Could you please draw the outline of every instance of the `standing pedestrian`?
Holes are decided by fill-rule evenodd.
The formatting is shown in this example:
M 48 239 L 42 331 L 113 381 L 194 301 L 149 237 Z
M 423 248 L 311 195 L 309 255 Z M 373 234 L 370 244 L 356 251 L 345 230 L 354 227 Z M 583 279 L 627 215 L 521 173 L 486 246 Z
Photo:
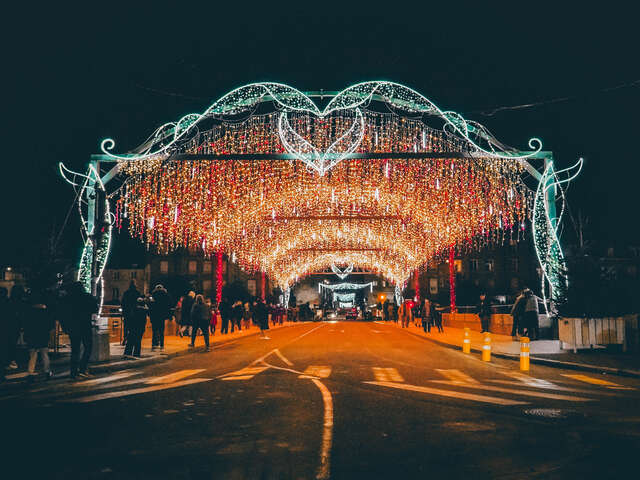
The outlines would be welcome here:
M 212 308 L 211 311 L 210 327 L 210 331 L 212 335 L 215 335 L 216 327 L 218 323 L 219 310 L 216 308 Z
M 537 340 L 539 336 L 539 332 L 538 317 L 539 313 L 538 304 L 538 299 L 528 287 L 525 291 L 524 323 L 527 329 L 527 335 L 531 341 Z
M 241 331 L 241 322 L 243 315 L 244 310 L 243 303 L 238 299 L 233 305 L 231 313 L 232 318 L 231 333 L 233 333 L 235 328 Z
M 226 298 L 223 297 L 219 305 L 219 309 L 221 317 L 221 334 L 228 334 L 228 330 L 231 313 L 231 308 Z
M 268 308 L 264 301 L 259 297 L 254 305 L 254 317 L 258 324 L 260 329 L 260 337 L 263 339 L 267 339 L 271 338 L 266 335 L 266 332 L 269 328 L 268 316 L 269 314 Z
M 50 311 L 44 300 L 44 295 L 40 291 L 32 293 L 30 300 L 30 307 L 24 322 L 24 337 L 29 350 L 28 373 L 34 375 L 38 354 L 41 359 L 44 373 L 46 378 L 51 378 L 50 362 L 48 353 L 49 347 L 50 335 L 54 328 L 54 322 Z
M 128 335 L 124 352 L 125 356 L 141 357 L 141 342 L 146 326 L 148 319 L 149 309 L 146 304 L 144 297 L 140 296 L 136 300 L 135 306 L 130 313 Z
M 243 308 L 244 308 L 243 313 L 243 321 L 245 330 L 248 330 L 250 326 L 252 317 L 252 313 L 251 308 L 252 304 L 248 301 L 246 303 L 245 301 Z
M 444 332 L 442 320 L 442 311 L 439 307 L 439 305 L 432 301 L 431 306 L 431 321 L 432 325 L 435 321 L 435 326 L 437 327 L 439 334 Z
M 5 381 L 5 370 L 8 365 L 9 337 L 9 305 L 8 290 L 4 287 L 0 287 L 0 382 Z
M 81 282 L 74 282 L 70 287 L 68 296 L 64 299 L 62 325 L 65 332 L 69 335 L 71 343 L 71 348 L 70 377 L 74 380 L 77 376 L 84 377 L 88 377 L 88 364 L 92 349 L 93 341 L 93 326 L 92 315 L 98 313 L 98 303 L 95 297 L 85 291 Z
M 476 313 L 480 319 L 482 332 L 490 332 L 490 322 L 492 310 L 491 309 L 491 305 L 486 295 L 483 291 L 479 297 L 480 299 L 476 307 Z
M 422 323 L 423 331 L 426 333 L 430 333 L 432 318 L 431 303 L 429 299 L 425 298 L 423 306 L 423 312 Z
M 184 335 L 190 335 L 190 330 L 192 325 L 191 316 L 191 312 L 195 297 L 195 291 L 189 291 L 187 295 L 183 297 L 181 308 L 181 327 L 179 335 L 182 337 Z
M 195 301 L 192 307 L 191 313 L 192 325 L 191 344 L 190 342 L 189 347 L 194 347 L 198 329 L 200 329 L 204 338 L 206 351 L 210 351 L 209 338 L 209 325 L 211 317 L 211 312 L 209 306 L 205 303 L 203 295 L 198 294 L 195 298 Z
M 524 325 L 524 314 L 526 301 L 525 296 L 525 291 L 529 289 L 525 288 L 517 297 L 514 303 L 510 313 L 513 321 L 511 335 L 514 340 L 518 340 L 521 333 L 522 326 Z
M 164 350 L 164 337 L 165 321 L 170 318 L 170 301 L 168 292 L 162 285 L 158 284 L 154 289 L 151 295 L 150 304 L 150 319 L 152 327 L 152 351 L 157 349 Z
M 129 324 L 132 317 L 137 306 L 137 299 L 142 295 L 138 290 L 136 286 L 135 280 L 131 280 L 129 287 L 123 294 L 121 304 L 123 319 L 123 344 L 126 344 L 126 342 L 129 337 Z

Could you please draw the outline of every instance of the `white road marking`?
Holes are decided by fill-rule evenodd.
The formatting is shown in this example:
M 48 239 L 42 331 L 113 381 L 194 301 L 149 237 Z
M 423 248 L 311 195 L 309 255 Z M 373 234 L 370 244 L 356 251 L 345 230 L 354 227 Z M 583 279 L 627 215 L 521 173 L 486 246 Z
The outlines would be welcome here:
M 432 382 L 448 385 L 457 386 L 462 386 L 466 388 L 478 389 L 483 390 L 527 396 L 567 401 L 585 402 L 594 400 L 588 398 L 539 392 L 528 390 L 513 389 L 493 386 L 489 385 L 473 384 L 461 384 L 460 382 L 452 381 L 448 381 L 432 380 Z
M 201 372 L 206 369 L 188 369 L 186 370 L 182 370 L 163 376 L 152 378 L 144 383 L 151 384 L 163 384 L 172 383 L 183 378 L 194 375 Z
M 322 444 L 320 455 L 320 465 L 317 472 L 316 479 L 321 480 L 330 478 L 330 456 L 332 445 L 333 415 L 333 403 L 331 394 L 327 387 L 319 380 L 315 378 L 310 379 L 321 390 L 324 406 L 324 418 Z
M 286 364 L 289 366 L 293 366 L 293 363 L 286 358 L 280 351 L 279 349 L 275 349 L 274 353 Z
M 461 371 L 456 369 L 436 369 L 437 373 L 438 372 L 453 382 L 459 383 L 470 384 L 478 384 L 479 382 Z
M 123 391 L 111 392 L 95 395 L 65 400 L 66 402 L 75 403 L 88 403 L 108 399 L 136 395 L 150 392 L 176 388 L 184 386 L 209 381 L 213 380 L 210 378 L 195 378 L 193 379 L 189 379 L 178 382 L 158 385 Z
M 529 403 L 497 397 L 492 397 L 467 393 L 463 392 L 449 390 L 445 390 L 427 387 L 411 385 L 403 383 L 381 382 L 364 382 L 364 383 L 417 392 L 440 396 L 493 404 L 506 406 L 519 405 L 525 405 Z
M 373 373 L 376 381 L 383 382 L 403 382 L 404 379 L 395 368 L 372 367 Z
M 288 344 L 290 344 L 308 335 L 316 330 L 325 326 L 326 324 L 322 324 L 310 330 L 288 342 Z M 252 364 L 260 363 L 261 362 L 269 356 L 274 353 L 276 349 L 270 351 L 261 357 L 253 361 Z
M 501 373 L 505 375 L 515 379 L 526 385 L 534 387 L 543 388 L 555 389 L 560 388 L 553 383 L 546 380 L 533 377 L 523 373 L 511 370 L 497 370 Z
M 603 379 L 580 374 L 562 374 L 562 376 L 576 380 L 596 385 L 603 386 L 609 389 L 624 390 L 634 390 L 634 388 L 625 386 Z
M 134 371 L 127 371 L 104 377 L 78 382 L 72 385 L 75 387 L 80 387 L 96 385 L 112 382 L 125 378 L 141 374 L 141 372 L 133 370 Z
M 575 393 L 590 394 L 609 396 L 620 395 L 615 393 L 607 391 L 599 390 L 591 390 L 577 389 L 565 387 L 553 384 L 553 386 L 537 385 L 528 385 L 526 384 L 524 385 L 533 388 L 545 389 L 557 391 L 571 392 Z M 498 383 L 506 385 L 515 386 L 520 386 L 523 384 L 521 382 L 506 380 L 493 380 L 489 379 L 488 381 L 494 383 Z
M 247 380 L 252 378 L 256 375 L 267 369 L 269 367 L 245 367 L 245 368 L 232 372 L 223 375 L 218 377 L 222 380 L 228 381 L 239 380 Z
M 330 366 L 315 366 L 311 365 L 303 372 L 305 377 L 308 378 L 310 377 L 308 376 L 322 378 L 327 378 L 330 376 L 332 369 Z

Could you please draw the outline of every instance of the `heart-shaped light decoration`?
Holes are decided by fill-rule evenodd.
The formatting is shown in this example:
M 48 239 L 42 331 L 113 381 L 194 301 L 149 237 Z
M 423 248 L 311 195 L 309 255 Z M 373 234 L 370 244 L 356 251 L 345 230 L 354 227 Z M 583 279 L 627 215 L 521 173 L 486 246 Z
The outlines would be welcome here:
M 354 266 L 353 264 L 349 264 L 344 270 L 340 270 L 335 264 L 332 264 L 331 267 L 332 271 L 342 280 L 344 280 L 353 270 Z

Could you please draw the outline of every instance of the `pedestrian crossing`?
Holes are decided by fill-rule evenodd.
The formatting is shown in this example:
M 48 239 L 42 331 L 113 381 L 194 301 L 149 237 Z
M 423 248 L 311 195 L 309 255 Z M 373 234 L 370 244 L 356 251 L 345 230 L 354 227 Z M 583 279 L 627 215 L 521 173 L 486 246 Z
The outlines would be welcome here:
M 496 369 L 490 378 L 480 378 L 459 369 L 434 369 L 416 379 L 416 370 L 409 367 L 399 369 L 388 366 L 357 367 L 358 374 L 351 370 L 340 369 L 338 374 L 361 379 L 363 383 L 385 389 L 401 390 L 436 397 L 442 397 L 503 406 L 523 405 L 538 400 L 546 400 L 579 404 L 601 400 L 614 396 L 633 394 L 635 388 L 593 375 L 560 373 L 551 380 L 539 378 L 519 371 L 504 368 Z M 178 388 L 214 380 L 204 375 L 205 369 L 183 369 L 157 376 L 145 375 L 142 370 L 133 369 L 71 383 L 61 383 L 39 386 L 28 391 L 32 399 L 74 403 L 89 403 L 109 399 L 125 397 Z M 331 365 L 309 365 L 299 370 L 292 368 L 278 368 L 271 366 L 254 364 L 216 377 L 219 381 L 249 381 L 267 370 L 281 370 L 297 373 L 299 378 L 330 379 L 335 373 Z M 406 375 L 411 381 L 405 380 Z

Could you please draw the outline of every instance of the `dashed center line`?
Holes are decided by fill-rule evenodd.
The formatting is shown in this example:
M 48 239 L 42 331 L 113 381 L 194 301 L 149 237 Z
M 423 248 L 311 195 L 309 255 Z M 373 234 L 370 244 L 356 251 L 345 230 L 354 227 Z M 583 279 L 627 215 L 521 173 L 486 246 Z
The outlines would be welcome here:
M 373 373 L 376 381 L 381 382 L 404 382 L 404 379 L 395 368 L 372 367 Z

